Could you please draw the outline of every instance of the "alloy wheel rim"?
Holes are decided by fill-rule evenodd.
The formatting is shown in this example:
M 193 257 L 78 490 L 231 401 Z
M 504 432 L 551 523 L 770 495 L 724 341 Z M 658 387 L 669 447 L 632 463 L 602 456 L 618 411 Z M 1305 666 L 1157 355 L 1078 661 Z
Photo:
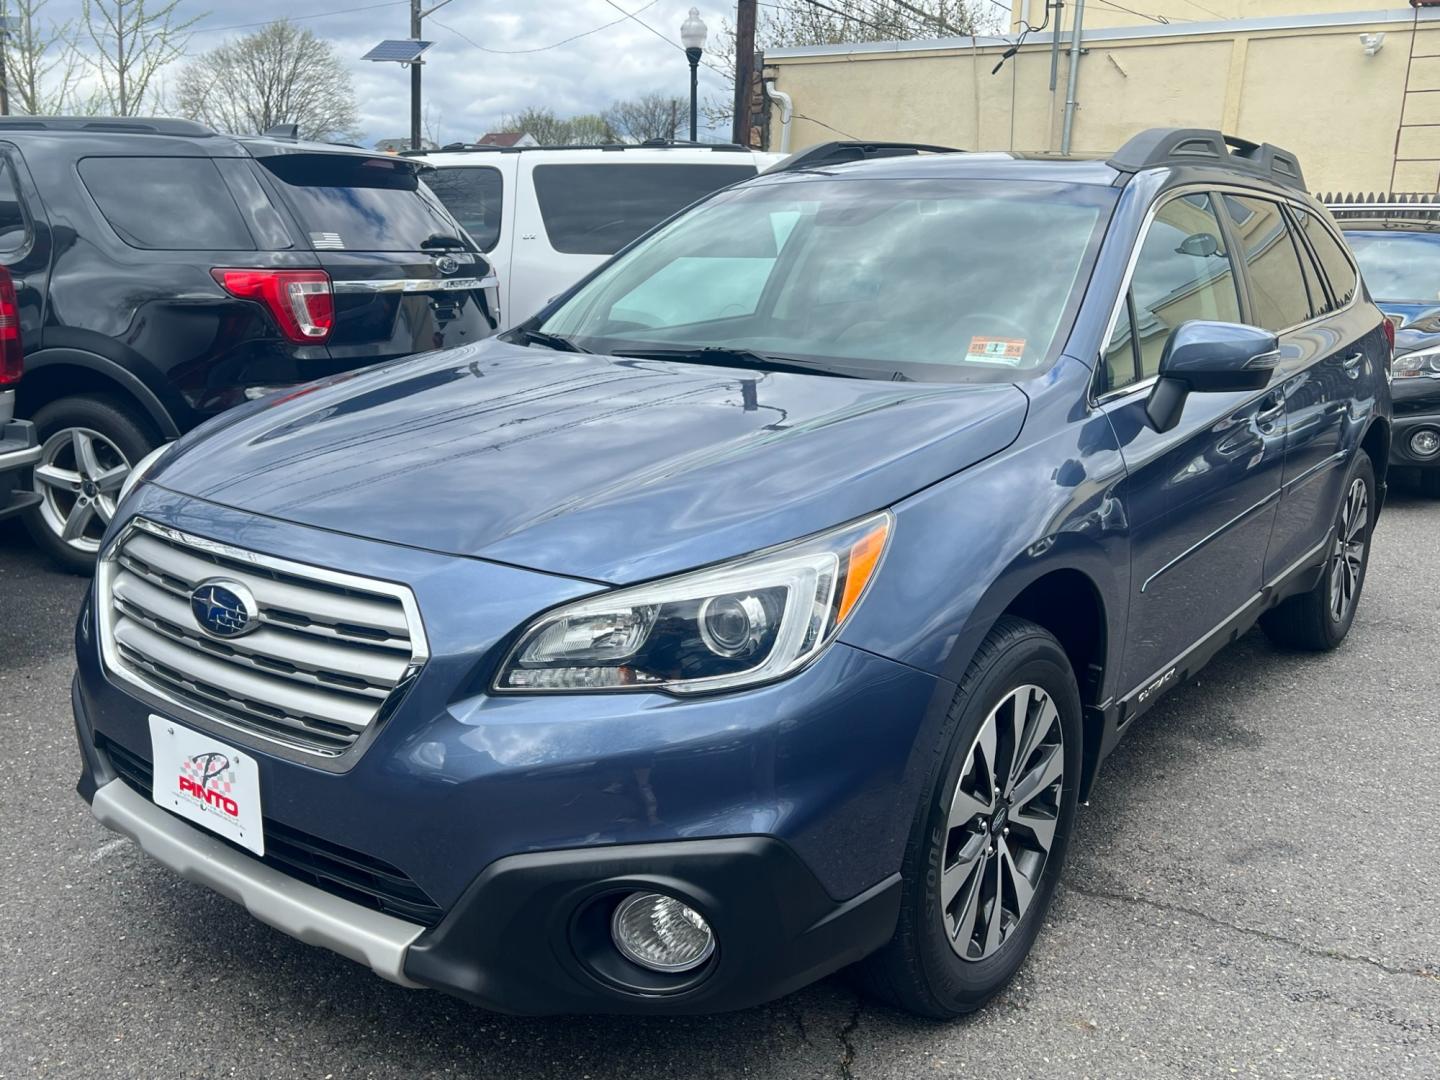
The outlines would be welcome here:
M 63 428 L 50 436 L 43 444 L 40 458 L 33 471 L 33 489 L 42 496 L 39 512 L 48 529 L 71 548 L 89 554 L 98 552 L 101 537 L 116 512 L 119 491 L 130 471 L 131 464 L 123 452 L 106 436 L 89 428 Z
M 953 951 L 965 961 L 978 961 L 992 956 L 1017 929 L 1032 904 L 1056 837 L 1064 778 L 1064 737 L 1058 709 L 1044 688 L 1028 684 L 1009 691 L 988 715 L 968 752 L 948 812 L 940 885 L 942 920 Z
M 1359 591 L 1367 544 L 1368 508 L 1368 489 L 1363 479 L 1357 477 L 1352 482 L 1342 505 L 1331 556 L 1329 598 L 1331 620 L 1341 623 L 1354 607 Z

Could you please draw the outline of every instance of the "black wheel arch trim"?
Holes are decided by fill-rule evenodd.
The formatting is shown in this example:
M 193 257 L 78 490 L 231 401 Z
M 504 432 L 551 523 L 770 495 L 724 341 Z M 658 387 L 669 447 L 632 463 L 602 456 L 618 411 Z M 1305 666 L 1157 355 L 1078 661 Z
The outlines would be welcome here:
M 68 346 L 41 347 L 25 357 L 26 370 L 32 373 L 59 366 L 80 367 L 108 378 L 125 390 L 143 409 L 150 420 L 154 423 L 164 439 L 176 439 L 182 433 L 174 418 L 172 410 L 166 406 L 160 393 L 133 368 L 145 368 L 140 364 L 110 357 L 85 349 Z

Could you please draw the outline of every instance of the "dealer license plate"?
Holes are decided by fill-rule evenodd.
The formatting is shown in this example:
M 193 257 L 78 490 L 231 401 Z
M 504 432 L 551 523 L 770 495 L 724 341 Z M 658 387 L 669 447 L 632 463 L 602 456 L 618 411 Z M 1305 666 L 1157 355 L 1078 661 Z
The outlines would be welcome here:
M 166 718 L 151 714 L 149 721 L 152 740 L 153 782 L 152 801 L 258 854 L 265 854 L 258 773 L 255 758 Z

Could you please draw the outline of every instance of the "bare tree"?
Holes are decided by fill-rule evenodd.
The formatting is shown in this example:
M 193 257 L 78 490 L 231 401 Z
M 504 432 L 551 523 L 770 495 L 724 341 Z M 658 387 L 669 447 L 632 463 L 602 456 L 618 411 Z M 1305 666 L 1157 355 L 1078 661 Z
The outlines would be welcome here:
M 540 145 L 562 145 L 584 143 L 606 143 L 618 141 L 616 135 L 604 118 L 595 114 L 584 114 L 562 119 L 549 108 L 529 107 L 518 113 L 507 115 L 502 119 L 500 130 L 530 134 Z
M 81 17 L 84 32 L 94 47 L 95 52 L 85 54 L 85 60 L 96 76 L 98 98 L 107 111 L 120 116 L 134 115 L 156 105 L 157 77 L 161 69 L 182 54 L 188 41 L 188 31 L 203 14 L 181 20 L 175 15 L 180 0 L 147 4 L 146 0 L 84 0 Z
M 826 0 L 822 4 L 809 0 L 776 0 L 775 4 L 760 6 L 756 30 L 756 46 L 761 50 L 796 46 L 884 41 L 903 41 L 974 34 L 982 26 L 990 27 L 995 23 L 988 12 L 977 14 L 985 0 Z M 726 76 L 728 90 L 723 96 L 708 98 L 703 111 L 711 126 L 729 126 L 733 112 L 734 60 L 735 31 L 728 21 L 723 23 L 717 41 L 706 52 L 706 61 Z
M 683 99 L 658 93 L 650 93 L 634 99 L 614 102 L 603 114 L 605 120 L 616 135 L 624 141 L 637 143 L 652 139 L 672 139 L 678 117 L 687 115 L 688 103 Z
M 73 41 L 74 21 L 59 22 L 45 18 L 42 13 L 49 0 L 9 0 L 0 4 L 0 16 L 17 18 L 19 24 L 16 30 L 0 38 L 0 46 L 4 51 L 6 79 L 11 109 L 30 115 L 44 115 L 68 111 L 83 111 L 83 103 L 71 102 L 81 62 Z
M 217 129 L 239 134 L 260 133 L 280 123 L 297 123 L 302 139 L 352 138 L 357 135 L 358 105 L 347 69 L 331 45 L 309 30 L 282 19 L 246 36 L 216 47 L 185 65 L 176 84 L 174 107 L 183 116 L 202 121 Z

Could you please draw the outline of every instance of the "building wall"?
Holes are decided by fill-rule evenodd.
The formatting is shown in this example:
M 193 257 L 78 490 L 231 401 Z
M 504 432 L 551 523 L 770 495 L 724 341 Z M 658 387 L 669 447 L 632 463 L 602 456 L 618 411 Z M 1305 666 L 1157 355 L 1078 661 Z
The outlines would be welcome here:
M 1312 190 L 1440 191 L 1440 9 L 1313 13 L 1325 0 L 1254 3 L 1201 0 L 1215 11 L 1307 7 L 1311 14 L 1273 14 L 1227 23 L 1190 23 L 1090 30 L 1093 5 L 1087 7 L 1072 143 L 1074 153 L 1106 153 L 1143 128 L 1158 126 L 1208 127 L 1286 147 L 1299 155 Z M 987 38 L 782 50 L 766 55 L 767 71 L 795 103 L 791 148 L 844 137 L 927 141 L 969 149 L 1059 151 L 1069 63 L 1067 28 L 1058 62 L 1056 91 L 1050 91 L 1050 33 L 1037 34 L 993 77 L 990 72 L 1009 42 Z M 1367 57 L 1359 35 L 1385 33 L 1381 51 Z M 771 143 L 777 144 L 779 113 L 771 115 Z M 1362 0 L 1339 0 L 1327 7 L 1352 6 Z M 1164 10 L 1152 0 L 1138 8 Z M 1173 8 L 1190 0 L 1165 0 Z

